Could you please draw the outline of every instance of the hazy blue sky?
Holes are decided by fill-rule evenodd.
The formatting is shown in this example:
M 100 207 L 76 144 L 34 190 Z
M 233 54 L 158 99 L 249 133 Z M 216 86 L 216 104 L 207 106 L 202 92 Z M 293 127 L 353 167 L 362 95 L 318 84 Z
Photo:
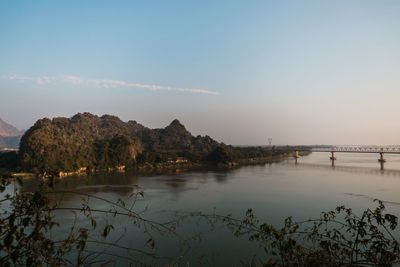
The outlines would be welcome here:
M 0 1 L 0 117 L 21 129 L 30 127 L 38 118 L 61 116 L 69 117 L 78 112 L 118 115 L 122 120 L 132 119 L 152 128 L 165 126 L 176 117 L 194 134 L 208 134 L 218 140 L 231 144 L 266 144 L 269 136 L 278 144 L 400 144 L 400 1 L 351 1 L 150 1 L 10 1 Z

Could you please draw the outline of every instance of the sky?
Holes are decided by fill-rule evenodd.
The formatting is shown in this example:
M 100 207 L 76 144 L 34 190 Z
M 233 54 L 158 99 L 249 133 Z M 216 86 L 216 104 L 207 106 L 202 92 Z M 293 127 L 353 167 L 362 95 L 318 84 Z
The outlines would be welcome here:
M 385 145 L 400 144 L 400 30 L 400 1 L 375 0 L 297 1 L 151 1 L 73 1 L 17 1 L 5 0 L 0 2 L 0 118 L 20 129 L 27 129 L 42 117 L 70 117 L 79 112 L 90 112 L 97 115 L 110 114 L 118 116 L 124 121 L 133 120 L 151 128 L 165 127 L 176 117 L 195 135 L 208 135 L 223 143 L 237 145 L 266 145 L 271 137 L 273 144 L 326 144 L 343 145 L 368 144 Z

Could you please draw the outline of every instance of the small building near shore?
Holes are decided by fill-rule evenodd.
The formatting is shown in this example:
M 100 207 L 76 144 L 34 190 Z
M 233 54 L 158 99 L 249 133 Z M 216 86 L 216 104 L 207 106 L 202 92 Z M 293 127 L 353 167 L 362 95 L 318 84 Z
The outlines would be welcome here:
M 188 162 L 188 159 L 184 157 L 177 157 L 176 159 L 168 158 L 167 162 L 169 163 L 173 163 L 177 164 L 186 163 Z

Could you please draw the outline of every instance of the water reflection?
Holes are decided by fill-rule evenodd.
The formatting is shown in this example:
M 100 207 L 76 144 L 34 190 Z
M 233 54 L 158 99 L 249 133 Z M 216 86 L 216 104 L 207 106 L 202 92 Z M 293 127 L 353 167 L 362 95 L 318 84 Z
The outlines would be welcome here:
M 71 177 L 55 180 L 55 190 L 66 191 L 70 190 L 91 194 L 108 199 L 126 199 L 134 192 L 136 184 L 144 191 L 145 197 L 136 203 L 138 211 L 148 207 L 147 218 L 159 221 L 167 221 L 169 212 L 178 211 L 200 211 L 206 213 L 215 212 L 225 215 L 231 213 L 238 218 L 242 218 L 248 208 L 252 208 L 261 220 L 279 226 L 286 217 L 291 216 L 297 220 L 319 217 L 321 211 L 331 210 L 339 205 L 346 205 L 358 211 L 376 204 L 371 200 L 378 198 L 385 201 L 389 208 L 399 215 L 400 186 L 400 157 L 389 157 L 384 169 L 380 170 L 376 157 L 369 155 L 341 155 L 340 159 L 332 162 L 326 154 L 319 153 L 301 157 L 297 160 L 292 158 L 276 163 L 225 170 L 198 170 L 190 172 L 152 173 L 143 174 L 133 173 L 121 173 L 97 174 L 90 176 Z M 232 233 L 215 232 L 211 234 L 206 226 L 189 224 L 181 226 L 190 233 L 196 226 L 198 231 L 208 234 L 196 248 L 198 253 L 215 252 L 221 256 L 215 262 L 231 266 L 237 264 L 240 260 L 254 255 L 254 248 L 244 241 L 233 240 Z M 71 194 L 60 194 L 57 199 L 65 206 L 79 207 L 81 203 L 81 195 Z M 138 234 L 128 227 L 123 240 L 129 246 L 138 240 Z M 35 191 L 38 187 L 38 180 L 25 180 L 22 191 Z M 66 212 L 59 214 L 58 220 L 62 226 L 72 222 L 73 216 Z M 93 208 L 104 209 L 105 206 L 98 202 L 92 202 Z M 171 244 L 165 241 L 166 250 L 174 248 Z M 118 225 L 125 226 L 128 222 L 118 220 Z M 170 257 L 174 252 L 166 252 Z
M 206 184 L 213 181 L 219 184 L 223 184 L 228 183 L 236 169 L 217 169 L 213 170 L 200 170 L 188 172 L 172 172 L 168 174 L 142 173 L 133 172 L 119 173 L 98 173 L 86 176 L 72 176 L 64 178 L 54 178 L 52 189 L 45 188 L 54 192 L 63 191 L 77 191 L 88 194 L 113 194 L 122 197 L 127 197 L 131 195 L 139 184 L 151 192 L 157 187 L 160 192 L 166 190 L 177 197 L 182 193 L 188 190 L 198 190 L 198 184 Z M 31 192 L 38 191 L 41 186 L 45 186 L 50 181 L 43 181 L 38 178 L 31 178 L 24 181 L 23 186 L 19 189 L 23 192 Z M 69 194 L 64 194 L 64 198 L 68 196 L 72 198 Z
M 171 187 L 174 188 L 181 188 L 185 186 L 186 184 L 186 179 L 176 178 L 173 178 L 169 179 L 159 179 L 157 180 L 166 184 L 166 185 Z
M 399 176 L 400 176 L 400 170 L 398 170 L 385 169 L 381 165 L 381 168 L 360 167 L 354 166 L 341 166 L 336 165 L 335 161 L 332 161 L 331 165 L 322 164 L 314 163 L 309 163 L 305 162 L 296 164 L 296 165 L 301 166 L 313 168 L 325 169 L 327 170 L 331 169 L 335 171 L 336 171 L 361 174 L 378 175 Z M 283 163 L 281 163 L 289 166 L 293 164 L 291 164 L 287 162 Z M 383 165 L 385 164 L 383 163 L 380 164 Z
M 62 179 L 56 178 L 53 181 L 52 186 L 49 186 L 50 181 L 43 181 L 38 178 L 25 179 L 22 187 L 18 189 L 22 192 L 32 192 L 37 191 L 41 188 L 45 191 L 52 192 L 49 196 L 50 199 L 60 201 L 67 201 L 77 199 L 77 195 L 66 192 L 74 191 L 91 195 L 112 194 L 122 197 L 128 197 L 133 194 L 138 182 L 138 178 L 136 174 L 113 173 L 112 175 L 108 174 L 99 174 L 84 176 L 75 176 L 67 177 Z M 61 194 L 55 194 L 55 192 L 64 192 Z
M 229 179 L 229 172 L 225 171 L 227 172 L 219 171 L 221 172 L 217 172 L 214 174 L 214 178 L 216 182 L 221 184 L 222 183 L 227 183 Z
M 361 197 L 366 199 L 370 201 L 374 201 L 376 199 L 372 197 L 371 196 L 362 194 L 348 193 L 343 193 L 346 195 L 358 197 Z M 400 202 L 391 201 L 383 200 L 381 198 L 381 200 L 384 204 L 388 204 L 400 206 Z

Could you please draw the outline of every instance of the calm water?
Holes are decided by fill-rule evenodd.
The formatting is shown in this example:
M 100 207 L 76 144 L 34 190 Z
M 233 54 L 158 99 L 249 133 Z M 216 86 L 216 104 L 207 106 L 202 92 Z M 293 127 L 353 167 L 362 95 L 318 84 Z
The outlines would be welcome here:
M 321 211 L 331 210 L 339 205 L 345 205 L 359 211 L 367 207 L 374 207 L 373 198 L 384 200 L 389 211 L 400 216 L 400 155 L 386 155 L 385 171 L 380 169 L 377 154 L 355 154 L 337 153 L 336 166 L 332 168 L 328 153 L 314 153 L 299 159 L 298 164 L 292 159 L 287 159 L 281 162 L 259 166 L 251 166 L 225 171 L 205 171 L 189 172 L 166 175 L 140 176 L 133 174 L 98 175 L 86 177 L 71 177 L 58 182 L 55 190 L 72 190 L 97 196 L 112 200 L 123 199 L 129 202 L 129 197 L 133 192 L 134 185 L 138 185 L 144 190 L 144 199 L 139 199 L 134 206 L 136 211 L 147 209 L 141 216 L 160 221 L 169 221 L 175 212 L 187 212 L 200 211 L 204 213 L 214 212 L 224 215 L 232 213 L 234 217 L 242 218 L 247 208 L 252 208 L 259 217 L 269 223 L 279 226 L 285 217 L 292 216 L 297 220 L 318 217 Z M 188 237 L 201 232 L 201 240 L 190 242 L 191 249 L 185 256 L 183 262 L 188 262 L 192 265 L 204 264 L 227 265 L 240 264 L 241 260 L 248 261 L 255 253 L 261 258 L 265 255 L 258 250 L 256 245 L 243 238 L 236 238 L 225 228 L 217 224 L 214 230 L 210 232 L 210 226 L 203 221 L 192 218 L 183 222 L 176 231 Z M 100 225 L 107 221 L 114 224 L 116 228 L 107 240 L 125 246 L 148 249 L 143 245 L 148 238 L 142 234 L 143 228 L 137 229 L 128 218 L 115 218 L 96 215 Z M 163 255 L 175 258 L 180 254 L 178 242 L 175 238 L 160 236 L 154 233 L 158 247 L 157 255 Z M 61 236 L 68 230 L 70 225 L 77 220 L 79 225 L 89 227 L 83 218 L 68 211 L 57 212 L 57 220 L 62 224 L 54 235 Z M 57 194 L 54 198 L 61 202 L 62 207 L 81 207 L 81 196 L 66 194 Z M 103 256 L 110 254 L 125 254 L 119 250 L 91 244 L 90 250 L 103 252 Z M 109 207 L 105 202 L 90 200 L 92 208 L 105 209 Z M 35 185 L 34 180 L 25 182 L 24 190 L 31 190 Z M 97 230 L 91 233 L 96 238 L 101 239 Z M 120 264 L 125 262 L 122 257 L 114 260 Z M 152 263 L 151 259 L 143 257 L 143 262 Z

